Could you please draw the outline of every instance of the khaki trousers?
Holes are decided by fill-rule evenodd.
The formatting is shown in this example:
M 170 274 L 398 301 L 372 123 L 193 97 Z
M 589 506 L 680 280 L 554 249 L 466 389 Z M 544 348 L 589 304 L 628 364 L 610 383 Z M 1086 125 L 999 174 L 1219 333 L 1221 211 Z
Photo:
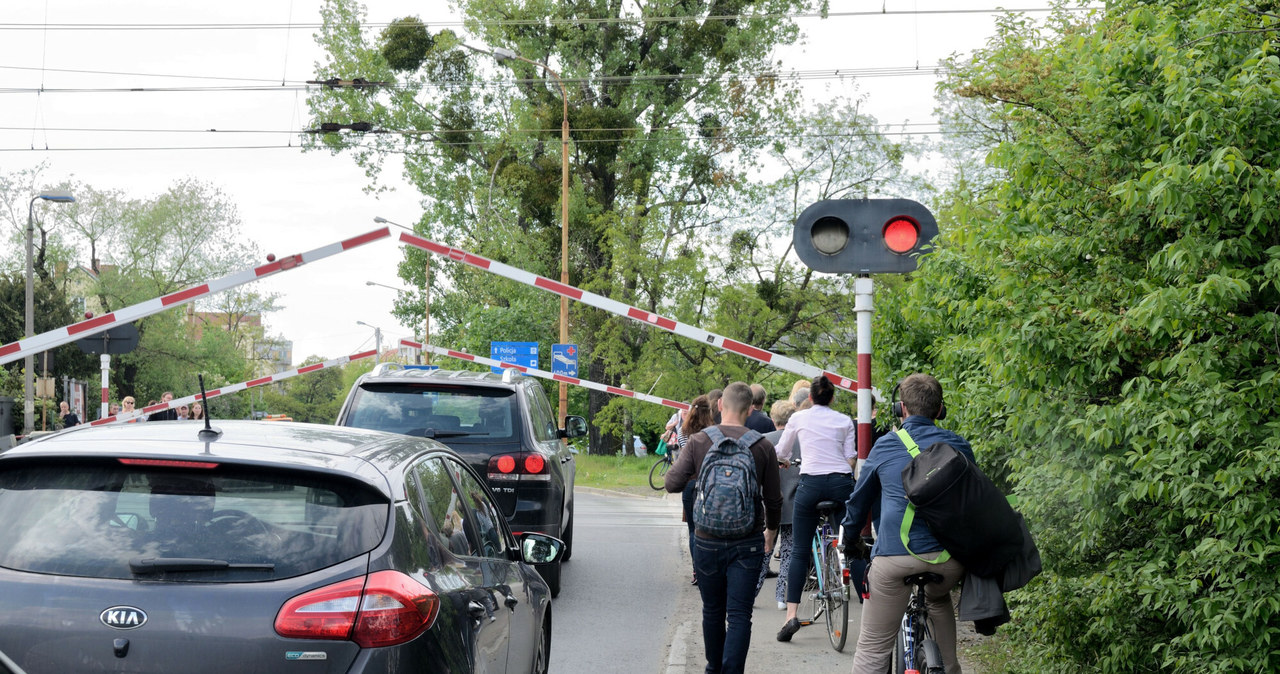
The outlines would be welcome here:
M 926 585 L 926 596 L 931 622 L 932 633 L 942 653 L 947 674 L 962 674 L 956 655 L 956 629 L 950 590 L 964 576 L 964 567 L 954 558 L 941 564 L 930 564 L 908 556 L 878 556 L 873 559 L 868 580 L 870 597 L 862 606 L 861 626 L 852 669 L 853 674 L 881 674 L 889 670 L 897 634 L 914 586 L 905 585 L 903 579 L 907 576 L 924 572 L 934 572 L 944 577 L 943 583 Z M 921 555 L 927 559 L 934 559 L 938 553 L 929 553 Z

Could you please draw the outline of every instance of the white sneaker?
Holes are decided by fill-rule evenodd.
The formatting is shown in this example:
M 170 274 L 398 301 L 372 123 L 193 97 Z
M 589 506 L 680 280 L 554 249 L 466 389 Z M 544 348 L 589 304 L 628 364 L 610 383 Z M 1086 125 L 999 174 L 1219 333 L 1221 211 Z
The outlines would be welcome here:
M 778 601 L 777 606 L 779 610 L 786 610 L 787 606 L 785 602 L 779 602 Z

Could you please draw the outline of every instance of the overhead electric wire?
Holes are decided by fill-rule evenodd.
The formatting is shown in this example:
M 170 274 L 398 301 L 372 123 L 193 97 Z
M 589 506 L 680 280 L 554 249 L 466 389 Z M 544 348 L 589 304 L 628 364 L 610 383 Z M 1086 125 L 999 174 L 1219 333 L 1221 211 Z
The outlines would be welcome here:
M 772 13 L 695 16 L 640 16 L 630 17 L 513 19 L 480 22 L 480 26 L 566 26 L 731 21 L 767 19 L 821 19 L 882 16 L 969 15 L 985 14 L 1046 13 L 1060 10 L 1069 11 L 1092 11 L 1106 8 L 1099 5 L 1082 7 L 984 8 L 961 8 L 922 10 L 894 10 L 811 13 Z M 49 23 L 0 22 L 0 30 L 133 31 L 160 30 L 268 30 L 319 29 L 325 27 L 322 23 Z M 447 20 L 423 21 L 427 25 L 439 27 L 465 27 L 465 21 L 451 18 Z M 386 28 L 391 22 L 360 22 L 361 26 L 367 28 Z
M 986 131 L 966 131 L 922 130 L 918 131 L 893 131 L 826 134 L 782 134 L 721 136 L 709 138 L 698 136 L 674 137 L 669 136 L 574 140 L 574 144 L 675 142 L 682 141 L 709 141 L 730 142 L 804 139 L 809 138 L 846 138 L 892 136 L 957 136 L 982 134 Z M 300 146 L 289 144 L 267 145 L 191 146 L 155 146 L 86 147 L 10 148 L 0 147 L 0 152 L 53 152 L 168 151 L 239 150 L 297 150 Z M 489 145 L 513 142 L 508 139 L 495 138 L 491 139 L 468 141 L 449 141 L 424 139 L 432 145 L 461 147 Z M 405 153 L 409 150 L 399 150 L 362 143 L 346 144 L 339 149 L 376 149 L 380 151 Z M 532 143 L 546 142 L 541 139 L 529 138 L 515 142 Z M 317 144 L 312 149 L 330 149 L 327 145 Z M 380 136 L 386 138 L 401 135 L 393 133 Z
M 305 133 L 290 129 L 179 129 L 80 127 L 40 127 L 47 131 L 98 133 L 168 133 L 199 134 L 203 133 L 234 134 L 300 134 Z M 571 132 L 578 133 L 622 132 L 642 131 L 646 132 L 682 130 L 691 131 L 732 131 L 733 127 L 719 126 L 700 126 L 694 123 L 655 127 L 609 127 L 571 128 Z M 371 133 L 412 136 L 439 133 L 492 133 L 495 129 L 485 128 L 469 128 L 465 129 L 397 130 L 379 130 Z M 525 128 L 501 129 L 505 133 L 560 133 L 561 128 Z M 882 123 L 875 126 L 891 129 L 903 127 L 938 126 L 937 122 L 906 122 L 902 123 Z M 0 131 L 29 131 L 32 127 L 20 126 L 0 126 Z M 778 128 L 765 126 L 753 128 L 760 129 Z
M 562 80 L 566 85 L 583 84 L 605 85 L 620 82 L 661 82 L 693 80 L 706 81 L 725 79 L 753 79 L 772 78 L 799 81 L 858 79 L 884 77 L 935 76 L 945 69 L 943 65 L 923 67 L 847 68 L 800 71 L 710 74 L 692 73 L 661 75 L 566 77 Z M 93 93 L 194 93 L 318 91 L 330 88 L 322 84 L 276 84 L 270 85 L 184 86 L 162 87 L 133 86 L 121 87 L 0 87 L 0 94 Z M 496 78 L 480 80 L 451 82 L 430 82 L 382 85 L 375 88 L 389 90 L 437 90 L 471 88 L 515 88 L 525 84 L 545 82 L 544 78 Z

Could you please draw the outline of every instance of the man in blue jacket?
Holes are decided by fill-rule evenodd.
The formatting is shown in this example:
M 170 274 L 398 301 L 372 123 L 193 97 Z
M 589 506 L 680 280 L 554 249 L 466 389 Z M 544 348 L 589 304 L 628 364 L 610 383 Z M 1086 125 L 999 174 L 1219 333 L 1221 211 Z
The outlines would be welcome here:
M 957 674 L 961 671 L 956 656 L 956 627 L 949 590 L 964 576 L 964 567 L 948 555 L 920 518 L 915 518 L 908 532 L 908 545 L 902 542 L 901 526 L 908 503 L 900 475 L 912 457 L 898 433 L 887 433 L 876 442 L 860 472 L 843 523 L 848 540 L 853 540 L 862 529 L 874 507 L 879 504 L 879 520 L 868 581 L 870 596 L 863 606 L 860 633 L 852 669 L 854 674 L 879 674 L 888 670 L 899 626 L 913 588 L 904 584 L 904 577 L 923 572 L 933 572 L 943 577 L 943 582 L 926 586 L 927 601 L 933 625 L 933 634 L 942 652 L 948 674 Z M 900 384 L 902 427 L 919 448 L 924 449 L 938 442 L 950 444 L 973 462 L 974 458 L 970 444 L 956 433 L 938 428 L 934 422 L 944 414 L 941 385 L 933 376 L 917 373 L 907 377 Z

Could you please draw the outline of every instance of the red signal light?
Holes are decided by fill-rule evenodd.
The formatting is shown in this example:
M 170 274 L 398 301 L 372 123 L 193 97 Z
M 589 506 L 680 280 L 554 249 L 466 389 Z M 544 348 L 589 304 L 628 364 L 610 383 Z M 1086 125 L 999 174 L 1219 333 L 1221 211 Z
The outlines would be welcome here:
M 899 254 L 905 254 L 913 250 L 919 241 L 920 233 L 918 224 L 913 220 L 905 216 L 895 216 L 885 224 L 882 233 L 885 244 L 892 252 Z

